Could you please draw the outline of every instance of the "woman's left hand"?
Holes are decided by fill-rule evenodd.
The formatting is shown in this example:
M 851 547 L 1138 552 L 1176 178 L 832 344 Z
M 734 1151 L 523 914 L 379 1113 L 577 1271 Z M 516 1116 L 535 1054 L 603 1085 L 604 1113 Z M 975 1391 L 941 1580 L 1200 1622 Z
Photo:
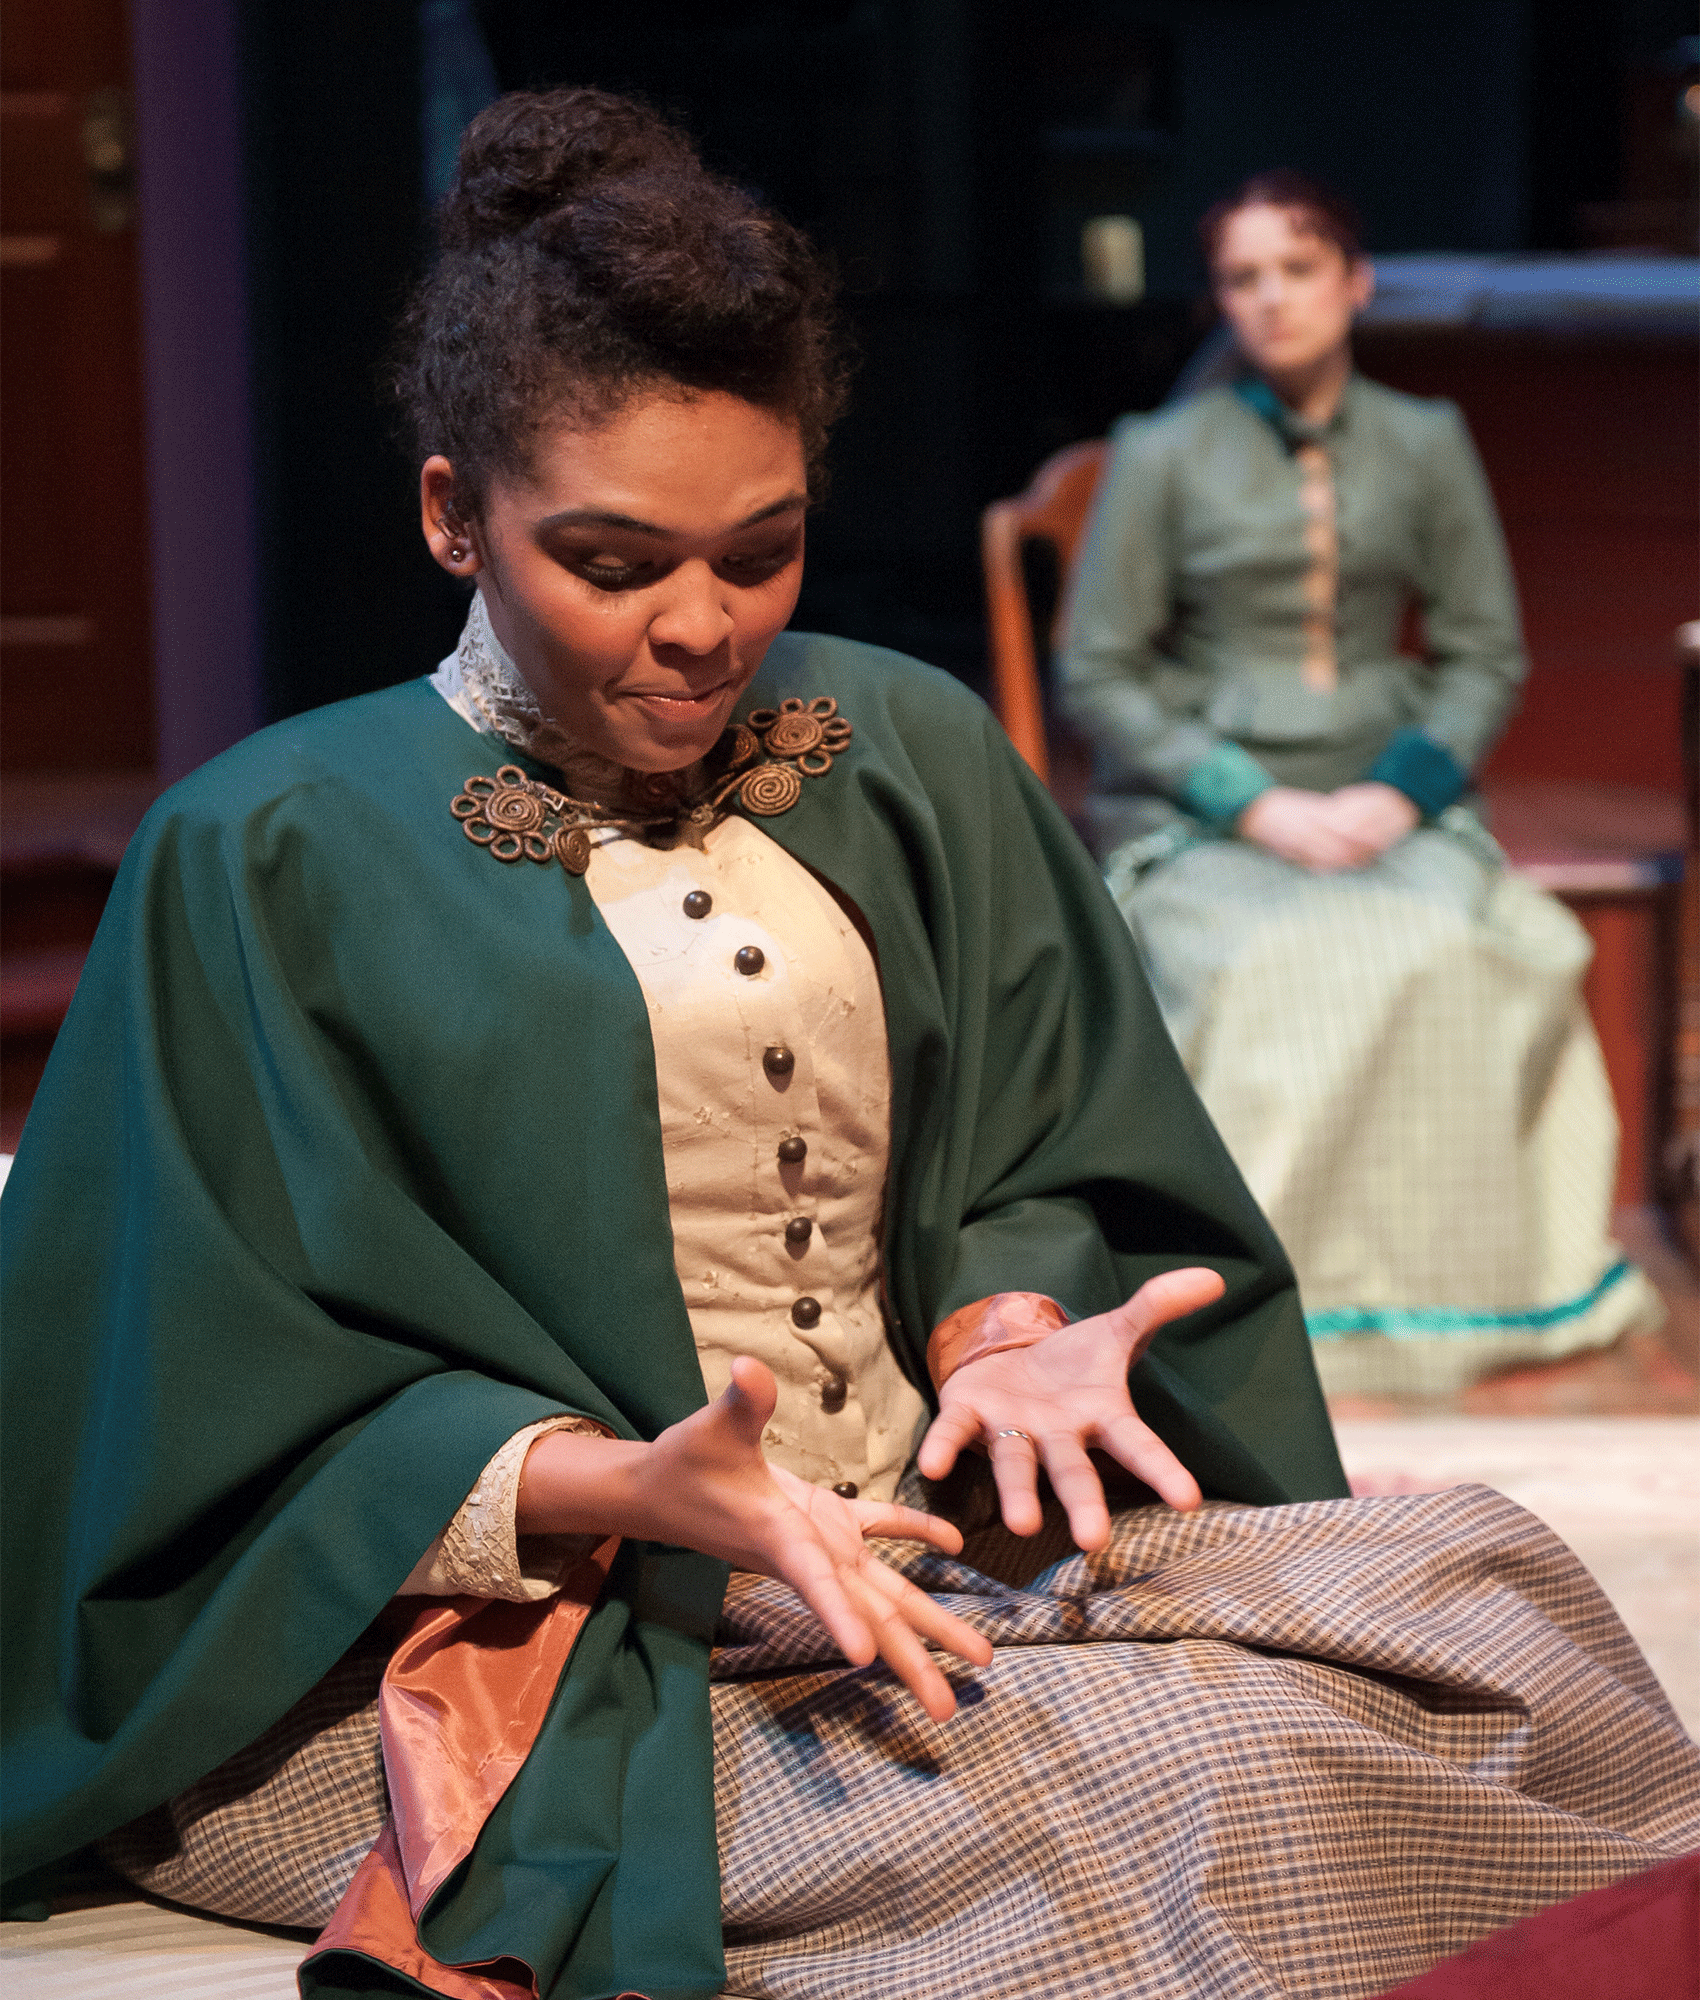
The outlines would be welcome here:
M 1342 836 L 1360 843 L 1378 855 L 1389 851 L 1416 828 L 1421 816 L 1415 803 L 1397 788 L 1379 781 L 1367 781 L 1342 787 L 1328 796 L 1328 817 Z
M 1190 1511 L 1202 1502 L 1197 1482 L 1170 1450 L 1136 1415 L 1129 1392 L 1128 1371 L 1162 1325 L 1210 1304 L 1225 1288 L 1220 1275 L 1208 1269 L 1185 1269 L 1151 1279 L 1122 1306 L 1064 1327 L 1025 1347 L 1002 1350 L 961 1367 L 947 1379 L 940 1393 L 940 1412 L 924 1439 L 917 1463 L 924 1476 L 935 1481 L 947 1475 L 963 1448 L 982 1440 L 989 1451 L 1006 1525 L 1015 1535 L 1032 1535 L 1042 1523 L 1036 1473 L 1043 1464 L 1079 1547 L 1089 1551 L 1104 1547 L 1111 1531 L 1102 1483 L 1087 1454 L 1092 1447 L 1106 1451 L 1177 1510 Z

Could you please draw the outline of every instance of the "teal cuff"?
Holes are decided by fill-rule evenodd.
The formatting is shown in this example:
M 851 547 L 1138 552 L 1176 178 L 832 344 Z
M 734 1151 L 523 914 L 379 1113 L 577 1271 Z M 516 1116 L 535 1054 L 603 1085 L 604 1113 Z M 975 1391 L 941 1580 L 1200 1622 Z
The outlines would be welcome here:
M 1432 819 L 1456 801 L 1468 787 L 1468 775 L 1447 750 L 1419 729 L 1397 731 L 1368 773 L 1368 781 L 1386 783 L 1406 795 L 1426 819 Z
M 1217 826 L 1230 826 L 1253 800 L 1275 783 L 1273 776 L 1253 757 L 1233 741 L 1222 741 L 1190 770 L 1180 791 L 1180 801 L 1191 813 Z

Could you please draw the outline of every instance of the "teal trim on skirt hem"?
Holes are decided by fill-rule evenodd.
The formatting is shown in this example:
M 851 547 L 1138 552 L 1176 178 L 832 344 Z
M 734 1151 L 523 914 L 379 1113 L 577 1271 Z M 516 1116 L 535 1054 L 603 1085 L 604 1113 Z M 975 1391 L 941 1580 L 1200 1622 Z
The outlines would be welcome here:
M 1510 1312 L 1480 1312 L 1444 1307 L 1399 1308 L 1395 1307 L 1335 1308 L 1304 1316 L 1312 1340 L 1331 1340 L 1373 1332 L 1397 1339 L 1446 1334 L 1476 1334 L 1506 1330 L 1547 1328 L 1583 1316 L 1635 1268 L 1628 1260 L 1618 1260 L 1588 1292 L 1560 1303 Z

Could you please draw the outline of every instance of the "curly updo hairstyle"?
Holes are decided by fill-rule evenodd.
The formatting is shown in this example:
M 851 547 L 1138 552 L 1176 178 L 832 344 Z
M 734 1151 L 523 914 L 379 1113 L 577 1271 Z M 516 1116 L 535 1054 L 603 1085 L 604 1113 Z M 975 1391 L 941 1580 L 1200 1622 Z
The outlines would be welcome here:
M 439 451 L 455 466 L 457 512 L 478 519 L 492 475 L 524 475 L 539 429 L 559 423 L 593 426 L 612 417 L 633 394 L 652 389 L 726 392 L 797 422 L 816 494 L 828 432 L 843 404 L 848 368 L 834 317 L 834 275 L 800 232 L 702 163 L 688 135 L 643 103 L 590 88 L 506 94 L 478 115 L 463 135 L 455 180 L 439 212 L 441 255 L 413 296 L 399 330 L 392 377 L 418 461 Z

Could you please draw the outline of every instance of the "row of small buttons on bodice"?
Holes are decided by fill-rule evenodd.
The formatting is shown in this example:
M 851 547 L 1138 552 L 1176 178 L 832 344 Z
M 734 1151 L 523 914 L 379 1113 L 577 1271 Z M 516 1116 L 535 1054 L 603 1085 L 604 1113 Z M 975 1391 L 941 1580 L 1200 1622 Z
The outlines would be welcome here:
M 783 1087 L 795 1069 L 795 1057 L 790 1048 L 778 1042 L 765 1048 L 762 1069 L 775 1087 Z M 817 1298 L 804 1294 L 795 1299 L 789 1311 L 794 1326 L 808 1330 L 819 1324 L 823 1311 Z M 848 1383 L 842 1375 L 834 1375 L 821 1390 L 820 1405 L 825 1414 L 836 1415 L 844 1409 L 848 1395 Z M 767 960 L 760 946 L 746 945 L 734 952 L 734 970 L 747 977 L 756 977 L 764 968 Z M 807 1141 L 798 1133 L 781 1138 L 776 1152 L 781 1165 L 799 1165 L 807 1158 Z M 799 1249 L 809 1244 L 814 1228 L 809 1217 L 799 1215 L 788 1218 L 783 1232 L 788 1245 Z M 707 917 L 713 909 L 713 899 L 709 892 L 699 889 L 690 891 L 683 900 L 684 915 L 696 921 Z M 831 1490 L 843 1498 L 855 1498 L 859 1489 L 854 1482 L 840 1481 Z

